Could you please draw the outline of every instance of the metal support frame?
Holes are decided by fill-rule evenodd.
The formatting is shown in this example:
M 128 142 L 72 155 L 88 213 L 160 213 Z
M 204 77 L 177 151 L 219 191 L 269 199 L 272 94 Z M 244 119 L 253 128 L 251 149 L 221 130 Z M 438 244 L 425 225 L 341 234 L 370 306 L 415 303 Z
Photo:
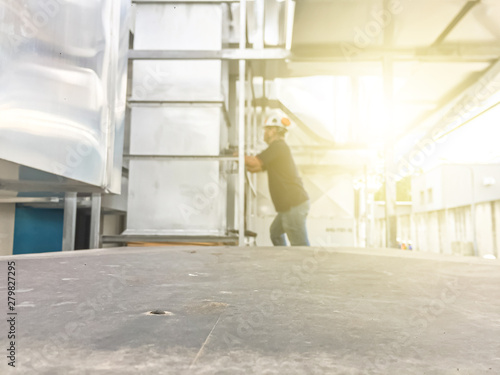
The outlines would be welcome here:
M 76 225 L 77 203 L 77 192 L 68 192 L 65 194 L 64 207 L 63 232 L 62 251 L 71 251 L 75 250 L 75 239 Z
M 245 246 L 245 165 L 244 161 L 245 157 L 245 110 L 246 82 L 245 77 L 246 61 L 240 58 L 239 63 L 239 97 L 238 130 L 238 146 L 239 150 L 238 157 L 239 162 L 238 169 L 238 183 L 239 187 L 238 192 L 238 232 L 239 246 Z M 240 35 L 239 46 L 241 51 L 245 50 L 246 44 L 246 0 L 240 0 Z
M 240 160 L 236 157 L 232 156 L 207 155 L 162 155 L 140 154 L 124 154 L 124 159 L 164 159 L 187 160 L 193 161 L 202 160 L 209 160 L 230 161 L 236 161 Z
M 132 0 L 132 3 L 139 4 L 176 4 L 180 3 L 185 4 L 210 4 L 233 3 L 237 3 L 240 1 L 238 0 Z M 250 0 L 248 1 L 252 1 L 254 0 Z
M 232 48 L 217 50 L 191 50 L 187 51 L 179 50 L 129 50 L 128 56 L 130 60 L 187 60 L 185 59 L 194 60 L 282 60 L 291 57 L 291 52 L 281 48 L 251 49 L 247 49 L 243 47 L 238 49 Z
M 91 211 L 90 234 L 89 249 L 95 249 L 100 248 L 100 240 L 101 218 L 101 205 L 102 199 L 101 194 L 97 193 L 92 194 Z

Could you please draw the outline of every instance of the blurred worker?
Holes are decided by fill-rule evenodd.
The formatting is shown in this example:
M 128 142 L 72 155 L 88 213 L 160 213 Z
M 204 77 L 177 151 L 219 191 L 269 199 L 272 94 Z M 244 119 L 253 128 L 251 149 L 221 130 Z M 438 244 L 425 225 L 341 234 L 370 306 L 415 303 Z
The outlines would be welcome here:
M 289 147 L 285 142 L 284 138 L 291 123 L 289 119 L 279 116 L 271 116 L 266 121 L 265 126 L 264 141 L 270 146 L 257 156 L 245 156 L 245 164 L 248 171 L 254 173 L 267 170 L 270 194 L 275 208 L 278 213 L 270 228 L 270 235 L 272 243 L 276 246 L 287 246 L 285 233 L 292 246 L 309 246 L 306 225 L 306 219 L 310 206 L 309 198 L 300 178 Z

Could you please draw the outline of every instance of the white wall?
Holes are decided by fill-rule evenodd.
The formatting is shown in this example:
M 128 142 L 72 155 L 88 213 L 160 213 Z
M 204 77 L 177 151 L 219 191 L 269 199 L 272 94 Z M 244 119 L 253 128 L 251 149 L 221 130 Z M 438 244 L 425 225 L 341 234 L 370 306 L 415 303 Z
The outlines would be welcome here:
M 476 203 L 500 200 L 500 165 L 443 165 L 425 173 L 412 179 L 412 196 L 414 212 L 424 212 L 435 211 L 443 209 L 460 207 L 470 205 L 473 199 Z M 432 202 L 429 202 L 429 189 L 432 189 L 433 195 Z M 425 203 L 421 200 L 422 191 L 424 193 Z M 493 182 L 493 185 L 485 185 L 485 182 Z M 471 182 L 473 177 L 474 183 Z
M 434 253 L 464 255 L 474 255 L 473 245 L 474 237 L 471 216 L 471 205 L 449 209 L 398 216 L 398 235 L 402 238 L 409 235 L 415 250 Z M 500 256 L 500 201 L 476 203 L 475 220 L 475 225 L 478 253 L 481 257 L 488 255 Z
M 436 168 L 422 175 L 412 178 L 412 200 L 414 212 L 432 211 L 443 207 L 443 186 L 442 171 L 440 168 Z M 432 199 L 429 193 L 429 190 L 432 190 Z M 423 200 L 422 197 L 422 192 L 423 194 Z

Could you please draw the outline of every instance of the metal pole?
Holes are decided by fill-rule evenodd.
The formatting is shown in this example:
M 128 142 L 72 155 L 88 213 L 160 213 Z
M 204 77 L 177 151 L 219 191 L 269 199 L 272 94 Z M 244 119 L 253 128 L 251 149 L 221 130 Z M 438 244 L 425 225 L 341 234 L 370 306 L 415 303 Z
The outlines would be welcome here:
M 251 63 L 248 63 L 246 71 L 246 76 L 247 78 L 245 86 L 246 88 L 246 120 L 245 145 L 246 150 L 245 154 L 250 154 L 251 139 L 251 135 L 250 126 L 252 119 L 252 101 L 251 86 L 249 91 L 248 89 L 251 84 L 252 78 Z M 246 200 L 245 205 L 245 216 L 246 222 L 245 229 L 250 227 L 251 216 L 252 212 L 252 205 L 254 197 L 252 193 L 254 190 L 254 188 L 250 186 L 252 183 L 252 178 L 249 172 L 245 171 L 248 184 L 246 184 L 245 193 Z
M 239 179 L 238 212 L 239 242 L 239 246 L 245 246 L 245 166 L 244 162 L 245 142 L 245 90 L 245 74 L 246 62 L 242 58 L 239 62 L 239 111 L 238 115 L 239 119 L 238 135 L 239 139 L 239 153 L 238 157 L 239 161 L 239 171 L 238 175 Z M 246 48 L 246 0 L 240 0 L 240 35 L 239 48 L 242 50 Z
M 253 120 L 251 125 L 252 127 L 252 149 L 255 153 L 257 146 L 257 139 L 258 135 L 257 130 L 257 118 L 258 114 L 257 111 L 257 107 L 253 107 Z M 257 207 L 258 201 L 257 203 L 258 196 L 256 196 L 253 200 L 253 205 L 252 209 L 253 217 L 253 223 L 256 223 L 258 214 L 257 209 L 258 205 Z M 258 191 L 257 182 L 257 174 L 253 173 L 255 174 L 252 174 L 252 181 L 254 188 L 255 186 L 256 191 Z M 250 229 L 255 229 L 255 224 L 254 226 Z
M 246 100 L 246 124 L 247 124 L 245 136 L 246 138 L 246 142 L 245 144 L 247 153 L 251 151 L 251 144 L 252 138 L 251 140 L 252 135 L 250 126 L 252 122 L 252 95 L 251 89 L 244 92 L 248 95 L 248 100 Z M 247 79 L 245 86 L 246 89 L 248 89 L 248 86 L 251 85 L 252 79 L 253 78 L 251 73 L 252 64 L 248 62 L 247 73 L 246 75 Z
M 475 192 L 475 187 L 474 174 L 473 167 L 471 166 L 467 168 L 469 168 L 471 177 L 471 199 L 472 197 L 471 206 L 471 223 L 472 227 L 473 243 L 473 247 L 474 253 L 477 258 L 478 254 L 477 235 L 476 226 L 476 213 Z
M 76 224 L 77 202 L 77 192 L 68 192 L 65 194 L 64 207 L 63 232 L 62 251 L 71 251 L 75 250 L 75 238 Z
M 364 187 L 364 193 L 363 197 L 364 201 L 364 210 L 365 234 L 364 232 L 365 239 L 365 243 L 364 247 L 369 247 L 370 240 L 369 237 L 369 228 L 368 197 L 368 190 L 369 186 L 368 179 L 368 172 L 367 165 L 365 165 L 364 168 L 364 178 L 365 182 Z
M 92 194 L 91 213 L 90 234 L 89 249 L 95 249 L 100 248 L 100 232 L 101 210 L 101 194 L 97 193 Z
M 391 247 L 395 246 L 396 228 L 396 222 L 395 218 L 396 212 L 396 193 L 395 189 L 396 182 L 391 176 L 391 170 L 393 162 L 393 117 L 393 66 L 391 58 L 386 57 L 383 64 L 384 72 L 384 78 L 386 117 L 388 132 L 386 143 L 385 152 L 385 198 L 386 202 L 385 207 L 386 233 L 386 247 Z

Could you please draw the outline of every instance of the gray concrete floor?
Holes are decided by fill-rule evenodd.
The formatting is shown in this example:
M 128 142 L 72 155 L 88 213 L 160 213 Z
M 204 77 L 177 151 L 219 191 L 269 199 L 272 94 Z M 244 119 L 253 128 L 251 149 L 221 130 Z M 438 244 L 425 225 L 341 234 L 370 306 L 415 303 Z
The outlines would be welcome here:
M 7 279 L 7 261 L 16 261 L 16 369 L 11 372 L 4 354 L 0 357 L 0 373 L 33 374 L 500 374 L 500 262 L 476 259 L 423 255 L 409 252 L 369 249 L 179 247 L 175 248 L 123 248 L 0 258 L 1 280 Z M 0 327 L 0 348 L 8 348 L 6 311 Z M 7 312 L 7 284 L 2 281 L 0 293 Z M 147 315 L 152 310 L 167 311 L 162 315 Z

